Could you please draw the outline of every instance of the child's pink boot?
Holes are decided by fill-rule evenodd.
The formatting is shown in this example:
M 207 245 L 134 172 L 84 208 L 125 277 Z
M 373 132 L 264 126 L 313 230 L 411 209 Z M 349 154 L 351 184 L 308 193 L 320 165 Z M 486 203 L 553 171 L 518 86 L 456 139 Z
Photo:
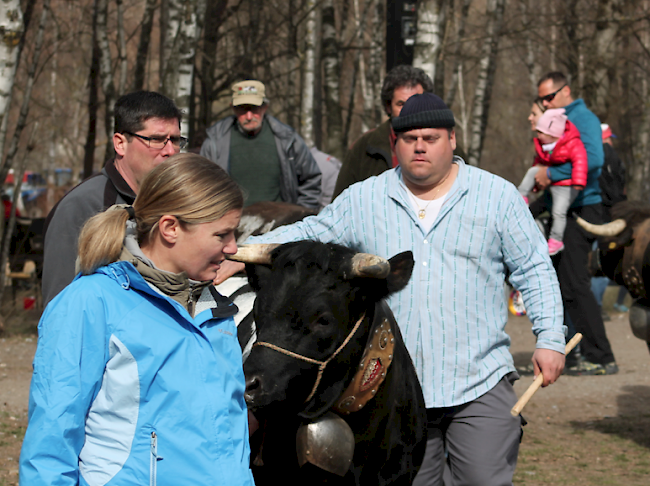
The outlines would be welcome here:
M 552 238 L 551 237 L 548 241 L 548 243 L 549 255 L 554 256 L 565 248 L 564 242 L 556 240 Z

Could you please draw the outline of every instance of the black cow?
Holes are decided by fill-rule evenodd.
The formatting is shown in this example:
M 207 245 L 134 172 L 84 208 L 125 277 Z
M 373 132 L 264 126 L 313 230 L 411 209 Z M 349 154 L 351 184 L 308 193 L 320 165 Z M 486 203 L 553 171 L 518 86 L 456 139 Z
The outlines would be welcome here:
M 586 230 L 598 237 L 598 250 L 592 257 L 592 267 L 597 267 L 605 276 L 626 287 L 635 300 L 630 310 L 630 323 L 635 336 L 646 341 L 650 350 L 650 205 L 636 201 L 625 201 L 615 205 L 611 211 L 613 221 L 603 225 L 595 225 L 578 218 L 578 224 Z
M 249 254 L 257 245 L 241 248 L 234 258 L 247 262 L 247 272 L 250 283 L 257 293 L 254 310 L 257 327 L 257 341 L 244 365 L 246 380 L 246 402 L 262 424 L 252 441 L 253 468 L 257 484 L 319 484 L 324 482 L 347 485 L 411 484 L 422 461 L 426 440 L 426 414 L 424 400 L 412 362 L 393 316 L 383 299 L 406 286 L 413 269 L 412 252 L 401 253 L 388 261 L 375 256 L 360 254 L 339 245 L 305 241 L 280 245 L 269 245 L 259 258 Z M 349 465 L 340 477 L 314 466 L 318 461 L 310 458 L 336 455 L 345 442 L 344 436 L 325 437 L 334 443 L 335 454 L 324 446 L 299 442 L 297 451 L 297 435 L 305 435 L 306 426 L 336 409 L 354 435 L 354 452 Z M 375 334 L 393 342 L 395 347 L 389 355 L 364 364 L 373 350 L 366 346 Z M 365 404 L 356 402 L 363 390 L 374 396 Z M 357 391 L 345 390 L 353 380 L 361 382 Z M 376 380 L 383 372 L 386 379 L 378 386 Z

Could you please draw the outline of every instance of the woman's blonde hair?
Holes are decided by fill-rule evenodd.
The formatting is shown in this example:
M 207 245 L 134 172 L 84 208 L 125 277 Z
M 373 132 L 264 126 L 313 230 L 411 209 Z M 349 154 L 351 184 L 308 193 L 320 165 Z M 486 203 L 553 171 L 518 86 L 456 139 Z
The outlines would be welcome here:
M 164 215 L 173 215 L 183 224 L 196 224 L 216 221 L 232 210 L 239 210 L 243 208 L 243 196 L 239 187 L 222 168 L 200 155 L 189 153 L 174 155 L 152 170 L 144 180 L 133 206 L 137 230 L 137 236 L 139 244 L 146 244 L 157 229 L 160 218 Z M 121 253 L 125 232 L 126 222 L 130 215 L 124 207 L 114 206 L 88 220 L 81 231 L 78 248 L 80 269 L 85 275 L 94 272 L 98 267 L 118 260 Z

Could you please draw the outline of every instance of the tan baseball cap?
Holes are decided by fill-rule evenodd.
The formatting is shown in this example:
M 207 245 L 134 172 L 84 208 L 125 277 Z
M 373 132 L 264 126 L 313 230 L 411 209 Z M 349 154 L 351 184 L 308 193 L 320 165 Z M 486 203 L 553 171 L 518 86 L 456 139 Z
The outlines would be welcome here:
M 261 106 L 267 101 L 265 97 L 265 87 L 263 83 L 253 80 L 248 80 L 246 81 L 238 82 L 232 86 L 232 106 L 249 105 Z

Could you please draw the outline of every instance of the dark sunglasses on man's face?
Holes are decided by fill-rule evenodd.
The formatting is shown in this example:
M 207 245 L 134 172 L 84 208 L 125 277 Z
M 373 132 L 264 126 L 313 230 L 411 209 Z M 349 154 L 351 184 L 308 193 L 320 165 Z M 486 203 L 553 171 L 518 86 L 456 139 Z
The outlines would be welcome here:
M 554 92 L 537 98 L 538 101 L 543 102 L 545 101 L 550 103 L 563 88 L 567 86 L 567 83 L 560 88 Z

